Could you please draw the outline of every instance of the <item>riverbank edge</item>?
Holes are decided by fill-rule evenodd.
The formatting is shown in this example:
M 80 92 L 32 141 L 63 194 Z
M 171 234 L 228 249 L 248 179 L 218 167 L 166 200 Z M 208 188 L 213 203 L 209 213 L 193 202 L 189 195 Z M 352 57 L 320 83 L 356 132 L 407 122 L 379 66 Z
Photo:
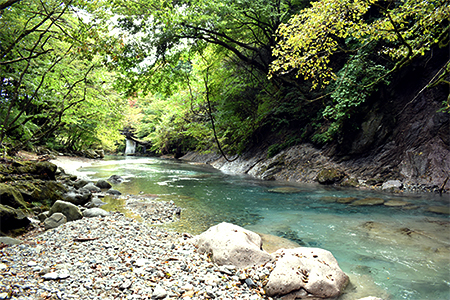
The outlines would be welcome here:
M 251 150 L 239 156 L 223 157 L 220 153 L 212 151 L 206 152 L 189 152 L 179 159 L 187 162 L 207 164 L 228 174 L 246 174 L 259 179 L 273 181 L 329 185 L 339 187 L 365 189 L 391 192 L 396 193 L 450 193 L 450 179 L 441 179 L 405 177 L 400 174 L 396 176 L 386 171 L 390 166 L 366 165 L 360 163 L 356 166 L 347 161 L 339 162 L 329 157 L 321 150 L 309 144 L 303 144 L 285 149 L 273 157 L 268 157 L 267 150 L 261 149 Z
M 74 242 L 84 243 L 103 239 L 95 235 L 89 228 L 104 226 L 100 224 L 111 224 L 105 220 L 110 217 L 83 218 L 79 220 L 68 222 L 56 228 L 56 231 L 44 230 L 43 225 L 34 223 L 34 230 L 27 231 L 25 234 L 14 237 L 20 243 L 6 246 L 1 244 L 0 252 L 7 250 L 19 248 L 14 255 L 6 255 L 13 258 L 17 253 L 24 251 L 26 259 L 6 260 L 5 258 L 0 265 L 0 271 L 8 273 L 5 279 L 9 279 L 0 285 L 0 299 L 14 299 L 14 296 L 32 296 L 31 292 L 36 292 L 36 294 L 53 297 L 54 294 L 60 299 L 67 295 L 66 292 L 69 292 L 66 285 L 60 290 L 60 285 L 58 283 L 63 283 L 67 278 L 74 278 L 74 275 L 63 268 L 67 267 L 68 264 L 62 262 L 56 258 L 60 258 L 57 256 L 52 263 L 41 267 L 40 262 L 43 262 L 42 255 L 43 253 L 49 254 L 52 250 L 51 246 L 47 250 L 46 245 L 49 244 L 48 237 L 51 237 L 53 241 L 59 239 L 58 236 L 68 229 L 74 230 L 81 237 L 73 239 Z M 235 275 L 235 268 L 229 270 L 211 263 L 210 257 L 207 255 L 197 257 L 197 266 L 205 266 L 205 268 L 213 269 L 214 272 L 221 274 L 224 283 L 221 289 L 231 291 L 231 287 L 236 288 L 238 293 L 242 293 L 245 295 L 243 298 L 237 297 L 236 299 L 273 299 L 265 294 L 260 276 L 252 273 L 258 273 L 260 268 L 255 266 L 255 268 L 244 268 L 243 274 L 249 273 L 246 278 L 255 278 L 255 286 L 246 283 Z M 155 231 L 160 242 L 167 244 L 165 248 L 169 259 L 167 261 L 176 261 L 171 255 L 175 247 L 185 247 L 187 241 L 193 237 L 189 233 L 184 233 L 159 226 L 168 223 L 150 224 L 152 230 Z M 86 167 L 99 160 L 80 157 L 60 156 L 49 161 L 61 168 L 69 175 L 68 171 L 77 171 L 79 168 Z M 129 291 L 133 293 L 136 291 L 130 288 L 133 286 L 128 284 L 130 280 L 125 281 L 125 283 L 114 287 L 117 293 L 113 296 L 114 300 Z M 117 222 L 118 218 L 135 222 L 135 218 L 126 217 L 122 212 L 111 212 L 111 218 L 115 219 L 113 222 Z M 128 195 L 125 202 L 140 203 L 146 195 Z M 133 213 L 147 220 L 155 220 L 154 218 L 149 218 L 150 215 L 142 214 L 142 207 L 132 209 Z M 148 299 L 152 292 L 155 293 L 159 287 L 167 288 L 167 286 L 157 284 L 146 290 L 153 291 L 138 299 Z M 267 235 L 260 235 L 265 243 L 268 238 L 279 243 L 284 238 L 273 237 L 267 237 Z M 169 296 L 176 296 L 177 298 L 184 295 L 191 295 L 191 289 L 181 291 L 185 293 L 173 294 L 167 294 Z M 341 294 L 350 297 L 360 294 L 352 290 Z M 268 248 L 264 247 L 267 252 L 270 249 L 269 254 L 281 248 L 271 245 Z M 300 247 L 294 243 L 289 245 L 283 244 L 285 249 Z M 167 203 L 165 201 L 155 201 L 157 203 L 163 202 L 165 205 L 173 206 L 173 203 Z M 78 225 L 80 222 L 90 220 L 88 225 Z M 87 292 L 93 289 L 92 286 L 85 286 L 87 288 L 83 291 Z M 109 249 L 111 246 L 100 243 L 101 247 Z M 66 236 L 60 240 L 67 241 L 71 239 Z M 157 209 L 157 215 L 161 215 L 162 209 Z M 32 252 L 40 252 L 38 256 L 31 255 Z M 194 252 L 190 252 L 192 256 L 197 250 L 193 248 L 190 249 Z M 28 278 L 35 280 L 31 283 L 25 280 Z M 154 199 L 145 199 L 150 201 L 145 204 L 154 202 Z M 137 269 L 136 262 L 130 262 Z M 129 241 L 131 238 L 120 236 Z M 77 288 L 74 290 L 77 292 L 83 288 Z M 85 235 L 82 234 L 83 229 L 86 231 Z M 35 160 L 28 156 L 29 160 Z M 17 273 L 21 274 L 19 277 L 16 276 Z M 75 295 L 69 295 L 72 299 Z M 53 248 L 54 251 L 60 246 Z M 166 278 L 165 273 L 162 278 Z M 24 298 L 24 299 L 34 299 L 34 298 Z M 73 249 L 69 247 L 71 252 Z M 40 251 L 35 251 L 34 248 Z

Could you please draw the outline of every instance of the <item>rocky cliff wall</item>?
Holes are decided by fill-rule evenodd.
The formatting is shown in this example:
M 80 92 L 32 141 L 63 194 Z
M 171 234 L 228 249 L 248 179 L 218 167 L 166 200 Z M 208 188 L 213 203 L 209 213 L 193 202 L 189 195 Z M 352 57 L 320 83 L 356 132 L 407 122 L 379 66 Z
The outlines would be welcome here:
M 361 109 L 359 113 L 352 118 L 335 142 L 321 147 L 306 143 L 283 150 L 274 157 L 267 158 L 267 147 L 257 145 L 232 162 L 228 162 L 218 154 L 208 154 L 188 153 L 183 159 L 207 163 L 225 172 L 248 174 L 265 180 L 283 180 L 297 182 L 311 182 L 320 181 L 327 184 L 338 184 L 350 186 L 381 186 L 385 182 L 391 180 L 400 180 L 406 190 L 417 190 L 438 191 L 446 181 L 445 188 L 450 191 L 450 179 L 446 182 L 450 174 L 450 113 L 438 112 L 444 102 L 449 96 L 449 87 L 442 84 L 432 88 L 424 89 L 435 77 L 449 59 L 448 49 L 441 49 L 419 59 L 400 72 L 396 73 L 389 86 L 380 89 Z M 326 175 L 331 178 L 322 178 Z

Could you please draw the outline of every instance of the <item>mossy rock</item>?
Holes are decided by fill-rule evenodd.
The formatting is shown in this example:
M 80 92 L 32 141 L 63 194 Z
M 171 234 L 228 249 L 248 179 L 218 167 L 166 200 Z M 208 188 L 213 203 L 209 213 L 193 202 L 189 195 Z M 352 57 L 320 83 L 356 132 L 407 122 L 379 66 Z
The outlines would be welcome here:
M 30 220 L 26 217 L 24 213 L 18 209 L 16 209 L 7 205 L 0 204 L 0 228 L 2 233 L 5 234 L 9 233 L 12 230 L 25 227 L 30 224 Z
M 450 207 L 448 206 L 431 206 L 427 208 L 427 211 L 435 213 L 440 214 L 450 215 Z
M 56 179 L 56 175 L 57 167 L 56 165 L 50 162 L 45 161 L 41 162 L 27 161 L 28 162 L 23 162 L 22 166 L 16 168 L 18 172 L 18 173 L 25 174 L 29 174 L 35 177 L 46 180 L 54 180 Z
M 383 199 L 374 197 L 370 197 L 358 200 L 357 200 L 351 203 L 352 206 L 371 206 L 380 205 L 384 204 L 385 201 Z
M 355 178 L 346 178 L 348 179 L 344 179 L 340 184 L 341 186 L 346 187 L 358 187 L 359 185 L 359 183 L 357 179 Z
M 343 197 L 345 198 L 340 198 L 335 202 L 342 204 L 347 204 L 355 202 L 358 199 L 355 197 Z
M 67 192 L 66 188 L 63 184 L 55 181 L 32 180 L 34 181 L 25 181 L 18 183 L 14 186 L 19 190 L 23 197 L 27 202 L 38 202 L 43 204 L 47 206 L 51 206 L 55 201 L 62 199 L 62 195 Z
M 303 190 L 293 187 L 281 187 L 277 188 L 269 189 L 268 192 L 273 193 L 290 194 L 299 193 Z
M 9 206 L 15 208 L 27 208 L 27 205 L 28 206 L 19 190 L 18 189 L 7 184 L 0 183 L 0 204 Z
M 316 178 L 317 181 L 322 184 L 326 184 L 327 185 L 336 183 L 340 181 L 345 177 L 345 173 L 340 170 L 333 168 L 323 168 L 318 174 Z

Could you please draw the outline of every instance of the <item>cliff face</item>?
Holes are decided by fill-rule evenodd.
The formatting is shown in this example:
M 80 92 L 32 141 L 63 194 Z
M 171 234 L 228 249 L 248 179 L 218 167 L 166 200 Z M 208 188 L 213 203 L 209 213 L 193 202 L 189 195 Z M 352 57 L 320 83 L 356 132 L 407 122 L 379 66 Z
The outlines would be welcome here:
M 438 112 L 449 95 L 449 87 L 442 84 L 432 88 L 424 89 L 435 77 L 449 57 L 447 49 L 441 49 L 416 61 L 395 75 L 390 85 L 381 89 L 354 118 L 335 143 L 319 148 L 309 144 L 298 145 L 287 149 L 272 158 L 267 158 L 267 148 L 254 147 L 232 162 L 228 162 L 218 154 L 203 155 L 191 153 L 182 158 L 207 163 L 226 172 L 249 174 L 262 179 L 302 182 L 315 182 L 320 172 L 325 169 L 338 170 L 340 175 L 333 180 L 327 182 L 354 186 L 358 184 L 379 185 L 388 180 L 399 179 L 408 189 L 437 190 L 442 186 L 450 174 L 450 113 Z M 450 179 L 444 187 L 450 191 Z

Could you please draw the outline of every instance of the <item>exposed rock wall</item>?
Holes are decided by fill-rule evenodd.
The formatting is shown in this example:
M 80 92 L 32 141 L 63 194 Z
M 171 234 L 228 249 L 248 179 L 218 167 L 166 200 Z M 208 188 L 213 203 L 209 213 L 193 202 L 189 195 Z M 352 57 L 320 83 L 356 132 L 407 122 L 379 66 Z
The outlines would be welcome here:
M 381 186 L 384 181 L 396 179 L 401 181 L 408 190 L 439 190 L 450 174 L 450 113 L 438 112 L 444 102 L 449 96 L 448 86 L 442 84 L 432 88 L 425 89 L 449 58 L 449 52 L 441 49 L 421 58 L 394 76 L 390 85 L 381 89 L 362 107 L 360 113 L 354 116 L 334 143 L 319 148 L 311 144 L 306 143 L 283 150 L 273 158 L 267 158 L 267 148 L 255 147 L 230 163 L 217 154 L 206 154 L 188 153 L 183 159 L 207 163 L 225 172 L 248 174 L 265 180 L 282 180 L 298 182 L 315 182 L 318 174 L 324 169 L 334 169 L 345 174 L 342 180 L 335 180 L 340 184 L 353 186 L 358 185 Z M 450 191 L 450 180 L 448 180 L 444 188 Z

